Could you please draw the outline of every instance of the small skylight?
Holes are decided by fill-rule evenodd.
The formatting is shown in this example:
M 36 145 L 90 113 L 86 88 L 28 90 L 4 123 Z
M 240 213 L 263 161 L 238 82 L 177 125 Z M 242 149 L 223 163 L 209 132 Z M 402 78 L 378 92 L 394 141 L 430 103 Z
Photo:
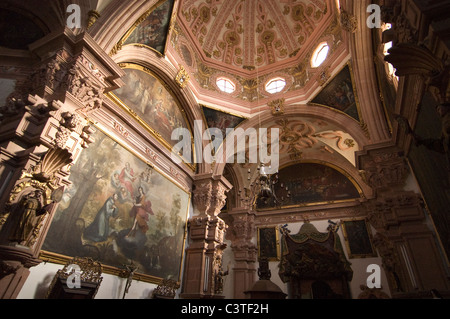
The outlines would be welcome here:
M 280 78 L 276 78 L 271 80 L 266 84 L 265 89 L 266 91 L 271 94 L 275 94 L 280 92 L 284 89 L 286 85 L 286 81 L 284 79 Z
M 325 42 L 323 43 L 322 43 L 318 46 L 313 55 L 311 61 L 311 66 L 314 68 L 316 68 L 320 66 L 326 59 L 328 55 L 329 49 L 329 47 L 327 43 Z
M 217 79 L 216 83 L 218 87 L 222 92 L 229 93 L 233 93 L 236 89 L 235 84 L 230 80 L 226 78 L 220 78 L 218 79 Z

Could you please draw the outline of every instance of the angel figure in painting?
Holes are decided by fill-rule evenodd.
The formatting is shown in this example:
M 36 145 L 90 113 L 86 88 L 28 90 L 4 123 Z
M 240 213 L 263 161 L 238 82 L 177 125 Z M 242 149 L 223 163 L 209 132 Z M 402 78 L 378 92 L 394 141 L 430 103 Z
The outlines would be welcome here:
M 133 225 L 129 232 L 126 236 L 127 238 L 135 236 L 138 230 L 145 234 L 149 228 L 147 223 L 149 219 L 149 215 L 154 215 L 154 214 L 151 208 L 151 202 L 145 198 L 146 196 L 142 187 L 139 187 L 138 191 L 139 193 L 135 199 L 134 205 L 130 212 L 130 217 L 134 217 Z

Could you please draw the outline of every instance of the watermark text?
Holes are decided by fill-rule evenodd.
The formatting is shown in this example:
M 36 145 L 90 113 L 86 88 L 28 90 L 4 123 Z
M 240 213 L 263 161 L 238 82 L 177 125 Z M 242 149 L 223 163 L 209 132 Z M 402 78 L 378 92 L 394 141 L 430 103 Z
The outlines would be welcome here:
M 81 10 L 80 6 L 75 4 L 70 4 L 67 8 L 66 12 L 70 14 L 67 19 L 66 23 L 68 28 L 73 29 L 77 28 L 81 28 Z
M 377 288 L 380 289 L 381 287 L 381 269 L 379 265 L 375 264 L 372 264 L 367 267 L 366 273 L 371 273 L 367 279 L 366 284 L 369 289 Z

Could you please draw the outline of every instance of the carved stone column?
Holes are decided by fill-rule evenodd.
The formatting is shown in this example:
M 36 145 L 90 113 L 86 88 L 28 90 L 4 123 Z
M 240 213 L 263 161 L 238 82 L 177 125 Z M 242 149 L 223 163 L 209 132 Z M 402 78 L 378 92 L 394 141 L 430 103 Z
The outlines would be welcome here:
M 426 212 L 422 205 L 422 201 L 420 195 L 410 192 L 398 192 L 390 194 L 385 193 L 375 201 L 369 202 L 367 208 L 369 213 L 368 220 L 377 230 L 374 243 L 382 258 L 393 296 L 400 297 L 434 289 L 442 291 L 448 290 L 450 286 L 436 241 L 436 236 L 427 225 Z
M 65 187 L 69 185 L 70 166 L 76 161 L 81 152 L 93 142 L 91 135 L 94 131 L 90 124 L 89 114 L 102 106 L 103 93 L 119 86 L 118 78 L 123 75 L 119 67 L 92 40 L 89 35 L 81 33 L 75 35 L 70 29 L 63 29 L 60 34 L 54 33 L 42 39 L 30 48 L 28 55 L 4 57 L 8 65 L 3 70 L 13 70 L 17 67 L 22 68 L 22 72 L 15 74 L 8 74 L 9 78 L 17 76 L 16 90 L 8 97 L 6 105 L 0 107 L 0 214 L 0 257 L 1 261 L 0 284 L 0 298 L 6 299 L 16 298 L 29 275 L 29 268 L 40 264 L 39 253 L 42 246 Z
M 234 298 L 241 299 L 246 299 L 245 292 L 252 288 L 256 280 L 257 247 L 255 242 L 252 240 L 256 233 L 255 218 L 254 213 L 246 211 L 233 211 L 229 213 L 233 219 L 232 225 L 230 225 L 230 230 L 227 234 L 227 239 L 232 240 L 232 248 L 235 262 L 233 270 L 234 278 Z
M 405 160 L 397 148 L 393 146 L 382 147 L 365 152 L 358 157 L 359 168 L 365 173 L 367 182 L 375 191 L 377 196 L 362 205 L 367 212 L 367 220 L 377 231 L 374 240 L 374 244 L 381 256 L 392 294 L 394 298 L 409 296 L 418 292 L 434 289 L 446 290 L 450 287 L 445 274 L 444 267 L 436 241 L 436 237 L 432 230 L 427 224 L 427 216 L 422 204 L 422 199 L 420 195 L 413 192 L 404 190 L 406 178 L 410 173 Z
M 388 2 L 383 7 L 383 21 L 392 24 L 392 28 L 383 33 L 384 42 L 393 41 L 393 46 L 384 59 L 395 67 L 397 76 L 401 78 L 398 90 L 397 104 L 394 116 L 401 125 L 395 134 L 397 144 L 403 146 L 407 153 L 412 140 L 418 145 L 423 145 L 437 151 L 436 143 L 431 147 L 430 141 L 424 141 L 414 133 L 424 95 L 429 92 L 436 102 L 436 106 L 440 106 L 437 112 L 441 115 L 442 125 L 442 137 L 436 137 L 436 141 L 439 145 L 440 151 L 446 154 L 448 164 L 447 171 L 450 180 L 450 140 L 449 136 L 450 100 L 450 68 L 448 56 L 450 51 L 448 44 L 443 34 L 449 31 L 448 23 L 443 23 L 447 17 L 444 12 L 447 12 L 449 7 L 448 3 L 436 3 L 425 6 L 417 2 L 409 4 L 403 4 L 399 2 Z M 434 107 L 426 111 L 432 112 L 436 111 Z
M 223 240 L 228 227 L 224 221 L 218 216 L 226 201 L 226 194 L 231 188 L 230 184 L 223 178 L 216 178 L 209 175 L 204 176 L 199 176 L 195 184 L 193 192 L 194 216 L 188 221 L 189 233 L 189 246 L 186 250 L 186 260 L 183 287 L 182 298 L 222 298 L 222 278 L 225 274 L 222 268 L 222 260 L 223 250 L 227 247 Z
M 450 179 L 449 125 L 450 111 L 450 85 L 449 46 L 444 35 L 449 31 L 448 23 L 444 23 L 449 7 L 448 2 L 421 3 L 420 1 L 381 1 L 383 22 L 392 23 L 392 28 L 383 32 L 383 43 L 392 42 L 392 47 L 385 58 L 396 70 L 396 75 L 400 78 L 394 117 L 396 121 L 393 134 L 394 142 L 410 158 L 416 176 L 423 176 L 420 180 L 424 198 L 429 204 L 436 201 L 430 198 L 423 181 L 428 168 L 428 163 L 422 163 L 416 156 L 419 147 L 426 158 L 425 147 L 431 152 L 441 152 L 447 159 L 447 167 L 438 166 L 432 167 L 437 177 L 447 181 L 443 184 L 447 186 Z M 385 250 L 387 255 L 395 256 L 390 252 L 395 251 L 403 263 L 403 270 L 407 270 L 408 280 L 404 292 L 417 294 L 422 290 L 434 289 L 448 290 L 450 284 L 443 271 L 443 267 L 447 267 L 439 249 L 437 229 L 425 225 L 433 220 L 441 236 L 443 250 L 448 250 L 446 241 L 448 237 L 445 200 L 447 189 L 436 186 L 436 194 L 443 199 L 443 204 L 436 207 L 429 205 L 431 217 L 421 203 L 422 199 L 407 204 L 402 199 L 411 197 L 398 191 L 382 193 L 373 208 L 372 218 L 382 225 L 384 237 L 378 239 L 379 244 L 390 240 L 392 249 Z M 441 116 L 442 134 L 435 137 L 418 135 L 428 112 L 437 112 Z
M 372 1 L 366 0 L 347 1 L 345 6 L 347 10 L 343 12 L 343 16 L 353 16 L 358 18 L 349 26 L 351 31 L 350 38 L 350 47 L 352 55 L 352 66 L 355 78 L 356 87 L 359 99 L 365 105 L 361 109 L 362 121 L 361 126 L 366 131 L 372 142 L 377 143 L 390 139 L 389 129 L 385 117 L 377 89 L 376 72 L 372 59 L 368 58 L 372 56 L 372 44 L 371 29 L 367 27 L 366 19 L 367 15 L 367 9 Z

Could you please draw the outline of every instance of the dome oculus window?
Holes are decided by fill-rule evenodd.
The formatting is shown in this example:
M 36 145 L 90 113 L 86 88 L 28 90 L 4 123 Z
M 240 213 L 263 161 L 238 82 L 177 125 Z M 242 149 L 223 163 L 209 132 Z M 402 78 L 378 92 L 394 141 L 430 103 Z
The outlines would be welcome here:
M 222 92 L 229 93 L 233 93 L 236 89 L 235 85 L 231 80 L 224 78 L 220 78 L 218 79 L 217 79 L 216 83 L 218 87 Z
M 271 94 L 275 94 L 280 92 L 284 89 L 286 85 L 286 81 L 284 79 L 280 78 L 276 78 L 271 80 L 266 84 L 265 89 L 266 91 Z
M 327 43 L 321 43 L 314 52 L 314 53 L 311 60 L 311 64 L 313 68 L 316 68 L 320 66 L 326 59 L 328 55 L 329 51 L 329 47 Z

